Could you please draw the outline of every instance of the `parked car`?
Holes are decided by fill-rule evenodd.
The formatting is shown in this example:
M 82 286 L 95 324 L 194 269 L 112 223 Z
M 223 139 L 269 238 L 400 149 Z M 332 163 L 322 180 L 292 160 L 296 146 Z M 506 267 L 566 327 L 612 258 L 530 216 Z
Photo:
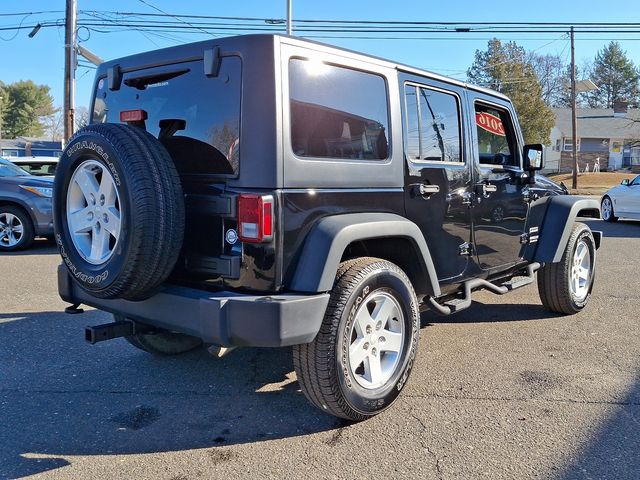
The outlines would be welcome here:
M 621 184 L 607 191 L 602 197 L 601 204 L 602 218 L 607 221 L 614 222 L 620 218 L 635 219 L 640 219 L 640 175 L 630 180 L 626 179 L 622 180 Z
M 7 160 L 0 159 L 0 252 L 24 249 L 31 245 L 35 236 L 45 236 L 49 237 L 53 236 L 52 203 L 53 177 L 37 177 L 29 173 Z
M 497 183 L 497 190 L 493 195 L 492 202 L 485 202 L 483 209 L 483 215 L 480 216 L 480 221 L 484 222 L 487 221 L 494 224 L 502 224 L 500 228 L 505 228 L 508 224 L 510 218 L 514 217 L 519 218 L 526 217 L 529 207 L 529 202 L 534 201 L 546 196 L 555 195 L 568 195 L 569 193 L 564 184 L 559 184 L 541 174 L 537 173 L 531 183 L 524 190 L 518 191 L 510 182 L 503 182 Z M 516 235 L 519 227 L 516 223 Z M 524 198 L 528 200 L 525 202 L 521 201 Z
M 9 158 L 10 161 L 33 175 L 40 176 L 53 176 L 57 167 L 59 159 L 57 157 L 37 156 L 31 157 L 13 157 Z
M 542 302 L 550 311 L 573 315 L 588 305 L 601 235 L 577 220 L 577 216 L 600 217 L 598 201 L 567 195 L 550 195 L 533 201 L 529 190 L 543 164 L 543 145 L 525 145 L 511 100 L 500 93 L 396 63 L 297 38 L 275 35 L 253 35 L 214 39 L 114 60 L 99 65 L 91 105 L 91 124 L 75 134 L 62 153 L 54 187 L 55 231 L 63 262 L 58 271 L 59 292 L 73 313 L 81 303 L 113 313 L 115 322 L 88 328 L 84 334 L 91 343 L 123 336 L 137 348 L 156 354 L 177 354 L 208 343 L 220 346 L 293 346 L 293 361 L 300 387 L 310 402 L 326 413 L 353 420 L 365 420 L 390 406 L 404 388 L 414 365 L 420 333 L 420 308 L 447 315 L 471 306 L 474 292 L 483 288 L 502 295 L 536 281 Z M 509 219 L 509 228 L 481 216 L 496 202 L 504 202 L 503 190 L 522 213 Z

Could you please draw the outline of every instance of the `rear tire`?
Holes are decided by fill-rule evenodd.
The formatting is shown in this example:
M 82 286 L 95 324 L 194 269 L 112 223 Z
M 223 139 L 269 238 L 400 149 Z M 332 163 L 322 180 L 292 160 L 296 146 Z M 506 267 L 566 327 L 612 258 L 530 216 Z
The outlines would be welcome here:
M 595 273 L 596 257 L 595 240 L 588 226 L 582 223 L 575 223 L 571 234 L 560 262 L 546 264 L 538 271 L 537 279 L 539 294 L 543 304 L 550 311 L 569 315 L 577 313 L 583 309 L 587 304 L 592 291 Z
M 343 262 L 338 270 L 327 310 L 319 332 L 313 342 L 293 347 L 294 366 L 301 389 L 309 401 L 318 408 L 332 415 L 354 421 L 365 420 L 388 408 L 395 400 L 406 383 L 413 367 L 418 345 L 420 321 L 417 298 L 409 279 L 399 267 L 385 260 L 373 258 L 362 258 Z
M 35 236 L 33 224 L 31 219 L 26 211 L 19 207 L 11 205 L 0 206 L 0 252 L 14 251 L 25 249 L 32 245 Z
M 609 196 L 604 196 L 601 203 L 601 212 L 603 220 L 610 222 L 615 222 L 619 219 L 615 214 L 613 204 L 613 202 Z

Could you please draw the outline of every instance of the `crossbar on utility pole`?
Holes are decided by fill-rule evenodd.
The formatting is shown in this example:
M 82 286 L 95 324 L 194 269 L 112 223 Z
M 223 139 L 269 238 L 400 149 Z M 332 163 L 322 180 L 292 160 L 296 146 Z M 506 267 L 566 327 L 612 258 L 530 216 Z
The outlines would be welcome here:
M 286 27 L 286 31 L 287 35 L 292 35 L 293 30 L 292 25 L 292 0 L 287 0 L 287 14 Z
M 572 26 L 570 30 L 571 56 L 571 98 L 572 120 L 572 158 L 573 164 L 572 187 L 573 189 L 577 189 L 578 174 L 578 152 L 577 129 L 576 82 L 575 48 L 574 39 L 574 27 Z
M 75 100 L 75 84 L 76 54 L 75 50 L 76 40 L 77 6 L 76 0 L 66 0 L 65 25 L 65 60 L 64 83 L 64 139 L 67 143 L 73 134 L 74 128 Z

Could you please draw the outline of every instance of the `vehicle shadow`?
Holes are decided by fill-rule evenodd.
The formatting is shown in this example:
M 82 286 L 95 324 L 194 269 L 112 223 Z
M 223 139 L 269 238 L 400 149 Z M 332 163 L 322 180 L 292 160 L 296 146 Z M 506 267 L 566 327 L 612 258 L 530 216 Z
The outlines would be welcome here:
M 17 256 L 40 255 L 58 254 L 58 250 L 56 246 L 54 241 L 42 238 L 37 238 L 31 247 L 25 250 L 21 250 L 8 252 L 0 252 L 0 256 Z
M 640 425 L 640 379 L 636 378 L 635 383 L 629 391 L 626 398 L 621 402 L 611 405 L 611 414 L 603 419 L 602 423 L 586 442 L 578 457 L 569 463 L 558 477 L 566 480 L 589 479 L 625 479 L 640 478 L 640 436 L 638 432 Z
M 339 428 L 345 423 L 321 412 L 310 405 L 299 390 L 293 368 L 290 349 L 238 349 L 219 359 L 213 357 L 204 349 L 173 357 L 159 357 L 137 350 L 121 339 L 90 346 L 83 339 L 83 327 L 111 321 L 107 314 L 97 311 L 89 311 L 82 315 L 68 315 L 58 312 L 0 314 L 0 417 L 0 478 L 15 478 L 59 468 L 68 464 L 65 455 L 112 455 L 198 449 L 212 449 L 207 453 L 215 458 L 219 447 L 309 434 Z
M 606 243 L 606 238 L 640 238 L 640 221 L 634 220 L 619 220 L 614 223 L 606 222 L 601 220 L 585 219 L 578 219 L 587 224 L 593 230 L 598 230 L 603 232 L 604 240 Z
M 561 317 L 562 315 L 551 312 L 540 304 L 517 304 L 481 303 L 474 300 L 469 308 L 457 313 L 447 316 L 441 316 L 430 310 L 425 311 L 421 315 L 422 328 L 432 324 L 480 323 L 507 322 L 545 320 Z

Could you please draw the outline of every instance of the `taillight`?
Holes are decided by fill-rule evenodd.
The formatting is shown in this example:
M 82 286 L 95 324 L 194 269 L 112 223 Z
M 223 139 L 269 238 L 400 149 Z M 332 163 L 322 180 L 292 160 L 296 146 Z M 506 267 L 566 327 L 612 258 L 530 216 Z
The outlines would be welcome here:
M 273 222 L 274 202 L 272 196 L 264 196 L 249 194 L 240 194 L 238 200 L 238 213 L 239 239 L 244 242 L 257 243 L 265 242 L 271 240 L 273 236 Z

